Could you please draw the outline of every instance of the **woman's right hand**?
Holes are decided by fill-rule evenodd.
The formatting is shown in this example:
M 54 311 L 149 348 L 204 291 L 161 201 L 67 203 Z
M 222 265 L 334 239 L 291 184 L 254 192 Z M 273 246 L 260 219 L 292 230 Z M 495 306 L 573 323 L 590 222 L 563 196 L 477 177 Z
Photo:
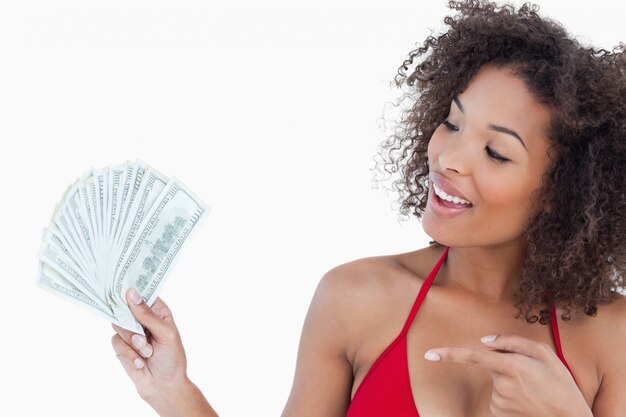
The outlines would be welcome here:
M 176 395 L 185 384 L 189 384 L 186 371 L 187 362 L 184 348 L 170 308 L 158 297 L 151 307 L 147 305 L 137 291 L 131 288 L 126 295 L 127 302 L 133 315 L 146 329 L 146 337 L 112 324 L 116 333 L 112 338 L 112 345 L 124 369 L 134 384 L 141 398 L 155 408 L 161 406 L 156 402 L 161 402 L 169 397 Z
M 116 333 L 112 338 L 112 345 L 126 372 L 134 384 L 140 396 L 162 417 L 185 415 L 187 417 L 219 417 L 199 389 L 188 379 L 186 371 L 187 363 L 185 352 L 178 330 L 169 307 L 158 296 L 151 307 L 146 304 L 138 292 L 132 288 L 127 291 L 126 298 L 132 314 L 145 329 L 146 337 L 112 324 Z

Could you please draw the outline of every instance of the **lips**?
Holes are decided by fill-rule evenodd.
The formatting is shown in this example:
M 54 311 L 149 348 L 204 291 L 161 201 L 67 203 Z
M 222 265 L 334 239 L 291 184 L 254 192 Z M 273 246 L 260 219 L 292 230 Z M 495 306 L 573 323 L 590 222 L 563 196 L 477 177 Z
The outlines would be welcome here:
M 430 171 L 429 176 L 429 180 L 433 183 L 439 188 L 449 195 L 456 196 L 470 202 L 473 202 L 468 198 L 449 180 L 441 174 L 434 171 Z

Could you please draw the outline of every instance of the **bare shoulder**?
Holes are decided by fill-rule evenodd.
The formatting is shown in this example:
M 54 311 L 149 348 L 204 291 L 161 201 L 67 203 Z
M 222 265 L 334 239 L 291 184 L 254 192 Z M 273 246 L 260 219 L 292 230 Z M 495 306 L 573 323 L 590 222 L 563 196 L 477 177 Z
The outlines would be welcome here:
M 364 257 L 338 265 L 326 272 L 321 279 L 316 292 L 317 298 L 329 308 L 333 310 L 331 314 L 343 323 L 336 328 L 345 330 L 343 334 L 346 357 L 353 358 L 366 339 L 371 338 L 372 334 L 382 327 L 389 328 L 389 323 L 396 323 L 402 325 L 413 300 L 426 276 L 440 255 L 441 250 L 426 247 L 415 251 L 396 254 Z M 400 329 L 388 329 L 394 331 Z
M 394 277 L 400 268 L 391 256 L 373 256 L 354 260 L 335 266 L 324 274 L 320 280 L 314 296 L 314 302 L 324 304 L 326 308 L 332 310 L 332 315 L 344 323 L 338 327 L 350 333 L 344 334 L 348 340 L 354 340 L 354 336 L 362 325 L 367 326 L 368 312 L 379 309 L 394 285 Z
M 393 285 L 394 281 L 394 273 L 399 271 L 401 267 L 396 260 L 393 255 L 382 255 L 361 258 L 338 265 L 326 272 L 320 281 L 320 286 L 340 296 L 344 300 L 348 307 L 356 307 L 364 301 L 374 301 L 369 299 L 371 297 L 376 297 L 382 294 L 381 290 Z
M 626 310 L 626 295 L 619 293 L 615 293 L 615 299 L 610 303 L 599 307 L 598 311 L 600 315 L 600 311 L 605 314 L 607 320 L 618 320 L 620 323 L 625 318 Z
M 572 315 L 573 319 L 569 323 L 565 321 L 564 325 L 573 329 L 573 335 L 581 345 L 593 346 L 597 351 L 599 357 L 605 357 L 605 352 L 618 346 L 626 347 L 626 296 L 616 292 L 614 300 L 607 304 L 599 305 L 595 316 L 589 316 L 582 312 L 578 312 Z
M 396 254 L 365 257 L 350 261 L 334 267 L 324 274 L 319 283 L 318 291 L 323 291 L 328 296 L 336 299 L 335 305 L 339 308 L 343 308 L 347 312 L 365 309 L 371 310 L 372 304 L 377 305 L 391 301 L 398 301 L 397 292 L 405 292 L 407 284 L 415 286 L 421 283 L 432 267 L 432 263 L 439 255 L 430 246 L 415 251 Z
M 596 317 L 590 318 L 590 322 L 596 322 L 592 326 L 595 334 L 599 337 L 597 346 L 606 352 L 601 352 L 603 357 L 605 353 L 611 352 L 615 353 L 618 347 L 620 351 L 626 347 L 626 296 L 620 293 L 616 293 L 615 298 L 611 303 L 599 306 Z
M 599 378 L 602 374 L 602 370 L 613 366 L 611 356 L 615 356 L 614 353 L 626 347 L 626 296 L 616 292 L 614 299 L 610 303 L 599 305 L 595 316 L 590 316 L 579 310 L 571 310 L 571 320 L 559 320 L 559 325 L 565 333 L 569 343 L 578 348 L 572 350 L 574 355 L 578 355 L 578 360 L 586 362 L 593 360 L 596 365 Z M 557 309 L 559 317 L 565 311 L 561 308 Z
M 386 287 L 397 285 L 402 280 L 400 276 L 409 277 L 413 280 L 423 281 L 432 268 L 434 263 L 441 255 L 442 249 L 428 246 L 414 251 L 395 254 L 365 257 L 341 264 L 329 270 L 322 278 L 323 285 L 348 292 L 357 291 L 359 295 L 378 295 L 380 291 L 374 291 L 374 294 L 367 294 L 373 290 L 379 290 Z
M 367 341 L 367 331 L 376 325 L 376 315 L 387 314 L 397 303 L 397 289 L 402 288 L 401 281 L 406 281 L 407 273 L 402 274 L 402 268 L 392 256 L 378 256 L 358 259 L 336 266 L 325 273 L 320 280 L 314 293 L 303 325 L 299 348 L 293 385 L 282 416 L 345 416 L 351 397 L 355 366 L 353 350 Z
M 578 329 L 576 336 L 579 346 L 584 346 L 587 353 L 587 361 L 593 355 L 596 363 L 599 386 L 593 402 L 593 415 L 599 417 L 621 415 L 626 404 L 626 398 L 622 395 L 626 388 L 626 356 L 622 353 L 626 345 L 626 296 L 617 293 L 614 300 L 609 304 L 599 305 L 596 317 L 587 317 L 580 321 L 586 323 Z

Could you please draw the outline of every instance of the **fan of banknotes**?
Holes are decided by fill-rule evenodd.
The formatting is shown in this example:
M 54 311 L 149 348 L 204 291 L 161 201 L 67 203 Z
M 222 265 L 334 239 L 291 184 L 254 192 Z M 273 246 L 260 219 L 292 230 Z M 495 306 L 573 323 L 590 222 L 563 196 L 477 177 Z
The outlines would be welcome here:
M 210 213 L 210 209 L 175 177 L 169 179 L 141 160 L 97 169 L 92 168 L 67 189 L 57 206 L 48 226 L 44 231 L 42 244 L 38 255 L 37 284 L 52 293 L 75 302 L 124 328 L 145 335 L 143 328 L 132 315 L 125 299 L 126 292 L 131 286 L 138 290 L 148 305 L 152 305 L 160 291 L 179 251 L 203 219 Z

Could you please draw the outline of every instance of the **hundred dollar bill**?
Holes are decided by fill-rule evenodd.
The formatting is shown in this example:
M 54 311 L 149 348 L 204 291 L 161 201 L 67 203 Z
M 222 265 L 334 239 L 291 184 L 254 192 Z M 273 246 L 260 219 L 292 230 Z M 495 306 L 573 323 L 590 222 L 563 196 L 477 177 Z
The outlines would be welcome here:
M 140 332 L 141 328 L 132 315 L 127 305 L 124 301 L 126 292 L 130 287 L 136 288 L 149 306 L 154 302 L 160 288 L 164 283 L 178 251 L 210 210 L 202 201 L 176 179 L 172 178 L 155 201 L 152 208 L 146 215 L 138 230 L 116 278 L 113 294 L 120 298 L 119 309 L 115 309 L 115 314 L 121 322 L 121 326 L 133 331 Z
M 133 164 L 127 161 L 125 165 L 125 169 L 122 181 L 122 184 L 119 189 L 119 208 L 117 217 L 114 221 L 112 240 L 112 243 L 114 247 L 119 235 L 122 231 L 122 227 L 125 223 L 125 216 L 128 211 L 127 207 L 127 203 L 129 195 L 129 191 L 131 191 L 131 186 L 135 183 L 135 179 L 141 165 L 139 164 Z
M 143 329 L 130 312 L 125 298 L 126 290 L 132 286 L 138 288 L 148 304 L 153 304 L 182 246 L 210 209 L 177 179 L 169 179 L 154 168 L 140 160 L 103 168 L 91 168 L 67 187 L 55 208 L 43 236 L 38 254 L 37 285 L 64 298 L 71 299 L 119 325 L 143 335 Z
M 121 208 L 121 192 L 123 188 L 126 177 L 126 173 L 128 170 L 128 164 L 112 167 L 112 171 L 110 188 L 111 200 L 110 221 L 109 242 L 111 242 L 116 230 L 117 225 Z M 111 247 L 108 248 L 110 251 Z
M 102 308 L 106 309 L 108 306 L 104 292 L 104 288 L 96 286 L 92 280 L 83 276 L 80 272 L 80 267 L 72 260 L 65 255 L 63 251 L 50 242 L 44 241 L 41 246 L 38 258 L 60 274 L 67 280 L 89 297 Z
M 113 277 L 117 277 L 123 261 L 134 239 L 138 229 L 145 216 L 146 212 L 152 207 L 155 201 L 167 184 L 167 178 L 149 166 L 145 169 L 140 177 L 141 183 L 135 186 L 136 191 L 131 196 L 129 214 L 121 233 L 123 237 L 120 241 L 119 245 L 111 250 L 111 254 L 115 264 L 111 266 Z M 115 278 L 109 281 L 111 286 L 109 291 L 110 303 L 115 306 L 126 305 L 125 300 L 115 296 L 114 286 Z
M 143 174 L 141 180 L 141 184 L 137 187 L 137 191 L 132 198 L 130 211 L 132 212 L 132 217 L 127 217 L 122 234 L 123 238 L 120 242 L 115 255 L 117 262 L 115 269 L 115 273 L 120 268 L 122 261 L 126 256 L 128 250 L 135 237 L 139 226 L 143 220 L 147 211 L 151 209 L 158 197 L 166 186 L 168 181 L 167 177 L 165 177 L 152 168 L 148 168 Z
M 92 240 L 91 223 L 86 212 L 82 207 L 81 200 L 79 193 L 79 187 L 75 184 L 70 190 L 64 200 L 65 206 L 62 211 L 67 219 L 63 224 L 72 224 L 80 243 L 82 249 L 81 253 L 87 261 L 96 263 L 96 249 Z
M 94 301 L 93 298 L 86 294 L 43 261 L 39 261 L 37 275 L 38 282 L 41 287 L 57 295 L 79 304 L 100 315 L 111 322 L 117 323 L 119 321 L 113 316 L 113 311 L 109 308 L 104 307 L 100 304 Z

